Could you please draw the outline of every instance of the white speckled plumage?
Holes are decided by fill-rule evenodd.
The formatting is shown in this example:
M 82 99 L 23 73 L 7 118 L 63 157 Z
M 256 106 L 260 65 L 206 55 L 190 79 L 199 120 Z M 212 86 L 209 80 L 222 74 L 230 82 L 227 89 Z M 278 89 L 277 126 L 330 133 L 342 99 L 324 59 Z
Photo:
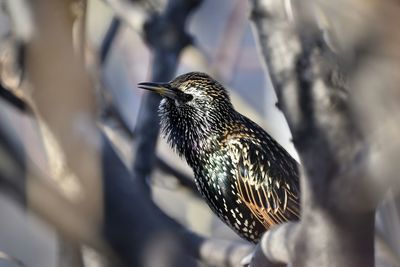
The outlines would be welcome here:
M 296 220 L 299 216 L 299 178 L 297 162 L 274 140 L 258 125 L 236 111 L 230 101 L 229 96 L 223 86 L 206 74 L 194 72 L 182 75 L 173 80 L 168 86 L 188 96 L 182 101 L 166 97 L 161 101 L 159 111 L 161 119 L 162 133 L 172 147 L 177 153 L 185 158 L 193 170 L 197 186 L 200 191 L 213 211 L 236 232 L 245 239 L 256 242 L 270 226 L 290 220 Z

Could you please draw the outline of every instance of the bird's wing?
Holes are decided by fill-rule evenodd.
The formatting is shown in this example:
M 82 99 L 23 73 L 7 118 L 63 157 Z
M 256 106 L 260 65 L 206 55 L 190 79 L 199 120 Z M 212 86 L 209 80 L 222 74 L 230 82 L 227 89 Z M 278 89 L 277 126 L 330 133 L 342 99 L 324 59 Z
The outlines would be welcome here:
M 244 202 L 254 215 L 267 229 L 271 226 L 291 220 L 297 220 L 299 217 L 299 181 L 297 163 L 281 146 L 274 141 L 270 144 L 263 144 L 255 143 L 254 140 L 242 139 L 234 144 L 237 150 L 236 153 L 237 174 L 235 183 L 238 194 L 240 200 Z

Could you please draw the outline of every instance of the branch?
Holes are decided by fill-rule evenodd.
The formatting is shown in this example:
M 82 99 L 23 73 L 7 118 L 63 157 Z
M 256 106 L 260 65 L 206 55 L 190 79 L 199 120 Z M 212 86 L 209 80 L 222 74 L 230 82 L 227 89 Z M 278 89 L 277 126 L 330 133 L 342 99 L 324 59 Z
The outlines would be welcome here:
M 143 236 L 150 235 L 158 241 L 167 240 L 166 246 L 172 246 L 177 242 L 184 250 L 179 253 L 180 257 L 188 257 L 195 258 L 207 264 L 218 266 L 239 266 L 240 259 L 251 251 L 252 245 L 242 242 L 213 239 L 207 239 L 188 231 L 164 214 L 141 189 L 131 177 L 130 173 L 113 149 L 108 139 L 104 139 L 103 154 L 104 172 L 102 176 L 105 184 L 105 211 L 106 219 L 103 230 L 106 240 L 112 244 L 124 262 L 137 263 L 143 263 L 143 256 L 149 257 L 146 253 L 150 248 L 152 257 L 164 252 L 153 250 L 153 243 L 148 244 Z M 69 240 L 84 243 L 96 249 L 111 261 L 115 260 L 114 255 L 109 249 L 96 225 L 72 203 L 62 196 L 46 174 L 35 168 L 31 158 L 26 154 L 17 134 L 9 131 L 10 127 L 4 119 L 0 116 L 1 125 L 5 126 L 0 128 L 0 149 L 4 165 L 0 165 L 0 183 L 2 192 L 6 192 L 22 205 L 26 205 L 27 191 L 29 191 L 29 206 L 34 213 L 43 219 Z M 25 176 L 27 180 L 28 187 L 25 182 Z M 25 166 L 31 166 L 28 170 Z M 163 238 L 158 239 L 159 234 Z
M 257 266 L 278 267 L 287 266 L 284 263 L 290 262 L 291 255 L 293 254 L 295 241 L 296 232 L 299 224 L 290 222 L 271 229 L 266 232 L 263 236 L 259 243 L 256 247 L 253 253 L 248 257 L 243 260 L 242 263 L 245 266 Z
M 26 3 L 23 1 L 3 1 L 1 6 L 0 13 L 2 28 L 0 36 L 0 97 L 13 106 L 22 112 L 32 115 L 33 112 L 26 89 L 21 86 L 25 76 L 25 66 L 24 62 L 25 52 L 25 46 L 24 42 L 29 38 L 31 25 L 26 25 L 32 23 L 29 19 L 29 10 Z
M 110 251 L 104 243 L 102 239 L 96 231 L 96 227 L 93 227 L 93 223 L 82 210 L 77 208 L 75 203 L 73 203 L 62 194 L 59 189 L 48 175 L 38 168 L 30 156 L 26 151 L 18 135 L 8 123 L 4 116 L 0 115 L 0 120 L 2 127 L 0 129 L 0 140 L 1 162 L 6 164 L 0 164 L 0 188 L 2 192 L 6 192 L 10 196 L 18 203 L 24 207 L 28 207 L 57 230 L 70 238 L 79 240 L 89 245 L 105 254 L 110 256 Z
M 204 239 L 203 237 L 203 242 L 195 247 L 194 256 L 200 261 L 204 264 L 208 266 L 225 267 L 237 267 L 242 266 L 241 263 L 242 259 L 251 252 L 255 248 L 251 245 L 238 241 L 233 241 L 213 239 Z
M 178 181 L 180 185 L 188 189 L 195 196 L 199 198 L 201 198 L 202 197 L 198 190 L 193 178 L 186 175 L 172 166 L 171 166 L 166 162 L 162 159 L 158 157 L 156 157 L 156 167 L 162 172 L 171 175 Z
M 370 150 L 362 131 L 352 110 L 346 84 L 332 79 L 341 67 L 328 47 L 311 14 L 312 1 L 306 3 L 288 4 L 283 1 L 253 0 L 252 17 L 262 56 L 267 67 L 279 101 L 279 105 L 287 120 L 292 133 L 295 146 L 299 153 L 302 164 L 301 188 L 302 192 L 302 217 L 294 232 L 288 233 L 289 237 L 272 239 L 268 243 L 268 251 L 263 250 L 270 260 L 289 262 L 299 266 L 373 266 L 374 245 L 373 241 L 374 211 L 383 191 L 371 192 L 371 176 L 367 171 L 367 160 Z M 292 241 L 290 247 L 282 246 L 282 242 L 287 238 Z M 276 235 L 272 233 L 266 236 Z
M 184 47 L 191 43 L 191 39 L 185 29 L 186 22 L 191 12 L 200 4 L 201 0 L 182 1 L 184 0 L 170 0 L 162 15 L 154 15 L 146 24 L 144 28 L 146 42 L 152 48 L 154 56 L 152 67 L 152 81 L 163 82 L 171 80 L 175 73 L 178 63 L 179 56 Z M 155 151 L 156 143 L 159 131 L 159 120 L 157 112 L 161 98 L 159 95 L 146 92 L 143 97 L 138 115 L 135 134 L 136 132 L 137 136 L 135 150 L 134 154 L 137 155 L 133 164 L 133 173 L 136 178 L 144 181 L 150 174 L 153 168 L 155 161 Z
M 156 94 L 146 94 L 142 100 L 141 107 L 138 117 L 137 127 L 135 131 L 136 143 L 136 159 L 133 166 L 134 182 L 140 184 L 124 187 L 125 188 L 141 188 L 141 198 L 147 199 L 151 204 L 151 208 L 145 208 L 150 204 L 146 203 L 136 204 L 145 210 L 154 210 L 163 215 L 155 221 L 164 223 L 150 230 L 143 229 L 142 233 L 148 231 L 148 235 L 153 236 L 167 225 L 175 229 L 178 234 L 177 236 L 183 246 L 190 255 L 206 263 L 218 266 L 239 266 L 240 259 L 250 251 L 251 246 L 244 244 L 238 244 L 216 240 L 207 240 L 192 233 L 188 232 L 179 226 L 172 220 L 168 218 L 149 200 L 145 193 L 144 187 L 148 187 L 142 181 L 149 176 L 156 162 L 155 149 L 159 126 L 157 111 L 160 99 Z M 153 50 L 154 56 L 153 60 L 152 81 L 168 81 L 173 78 L 178 62 L 179 56 L 184 47 L 191 43 L 191 39 L 185 31 L 185 26 L 188 15 L 197 7 L 200 1 L 169 1 L 165 11 L 162 15 L 155 15 L 146 23 L 144 30 L 146 41 Z M 139 217 L 133 214 L 129 216 L 125 212 L 123 221 Z M 125 250 L 131 254 L 132 249 L 139 249 L 135 247 Z M 134 201 L 130 200 L 125 203 L 136 203 L 140 200 Z M 108 229 L 121 229 L 121 227 L 108 227 Z M 148 236 L 138 239 L 141 240 L 149 240 Z M 104 166 L 117 166 L 113 163 L 111 164 L 104 164 Z M 126 235 L 126 231 L 122 230 L 121 235 Z M 115 219 L 115 215 L 105 217 Z M 164 164 L 160 167 L 169 167 Z M 146 225 L 148 226 L 150 222 L 147 220 Z M 111 187 L 106 185 L 106 189 Z M 116 223 L 120 222 L 117 218 Z M 133 247 L 136 243 L 131 244 Z M 134 242 L 135 239 L 130 239 Z M 130 225 L 134 223 L 133 220 Z
M 291 255 L 294 249 L 294 237 L 296 234 L 296 227 L 299 225 L 296 223 L 287 223 L 277 228 L 274 228 L 268 231 L 262 238 L 260 245 L 264 255 L 270 259 L 275 262 L 289 262 Z M 271 243 L 280 244 L 281 247 L 270 246 Z
M 149 19 L 150 13 L 154 10 L 149 10 L 144 7 L 140 1 L 116 0 L 103 0 L 115 13 L 118 18 L 121 19 L 134 30 L 140 33 L 142 33 L 143 28 L 143 24 Z
M 0 261 L 5 261 L 11 263 L 16 266 L 21 267 L 26 267 L 26 265 L 20 260 L 11 256 L 5 252 L 1 251 L 0 252 Z
M 367 170 L 371 175 L 371 188 L 383 192 L 389 188 L 398 190 L 400 186 L 398 182 L 399 165 L 392 160 L 400 156 L 400 143 L 396 137 L 400 129 L 398 122 L 400 117 L 398 86 L 400 82 L 400 77 L 396 72 L 400 67 L 400 53 L 398 49 L 398 42 L 400 34 L 397 30 L 397 26 L 400 22 L 398 14 L 400 7 L 399 2 L 394 0 L 379 2 L 375 5 L 358 2 L 351 3 L 345 1 L 338 3 L 345 8 L 338 8 L 329 4 L 318 1 L 316 5 L 326 14 L 329 20 L 335 19 L 334 32 L 340 51 L 338 58 L 346 63 L 346 68 L 351 75 L 348 83 L 351 84 L 350 97 L 352 104 L 352 110 L 357 118 L 358 125 L 362 130 L 371 148 L 371 152 L 368 158 Z M 353 17 L 354 12 L 358 12 L 359 16 Z M 365 19 L 356 19 L 361 17 Z
M 101 45 L 99 59 L 100 57 L 100 64 L 102 65 L 106 62 L 107 58 L 112 46 L 114 39 L 117 34 L 120 27 L 121 22 L 119 18 L 115 17 L 114 17 L 111 22 L 108 28 L 104 38 Z
M 33 113 L 32 109 L 27 101 L 21 97 L 18 96 L 10 90 L 3 86 L 2 82 L 0 80 L 0 97 L 13 106 L 19 110 L 19 111 L 24 112 L 31 115 Z
M 34 88 L 32 98 L 38 108 L 38 116 L 47 124 L 59 143 L 65 155 L 67 165 L 78 178 L 82 189 L 82 200 L 77 209 L 84 210 L 88 218 L 100 224 L 102 217 L 102 191 L 100 167 L 100 141 L 95 122 L 96 118 L 95 96 L 90 75 L 86 71 L 82 59 L 73 48 L 73 40 L 72 36 L 73 18 L 70 10 L 72 1 L 33 0 L 31 3 L 35 26 L 34 36 L 27 45 L 26 62 L 31 84 Z
M 87 179 L 101 179 L 103 192 L 104 200 L 104 220 L 103 224 L 87 214 L 85 208 L 80 207 L 82 203 L 72 203 L 58 193 L 57 188 L 51 186 L 51 179 L 32 166 L 27 172 L 25 167 L 33 165 L 29 157 L 17 143 L 13 146 L 13 134 L 1 135 L 0 141 L 5 144 L 4 154 L 10 156 L 16 163 L 15 171 L 8 183 L 4 183 L 4 188 L 13 187 L 22 200 L 26 198 L 34 212 L 41 216 L 63 234 L 75 240 L 86 243 L 106 254 L 109 243 L 124 264 L 131 266 L 151 265 L 162 266 L 194 266 L 194 257 L 220 265 L 228 263 L 237 266 L 242 254 L 246 253 L 252 248 L 245 244 L 208 240 L 188 232 L 166 215 L 154 204 L 144 188 L 141 179 L 132 179 L 132 175 L 115 152 L 110 143 L 93 123 L 94 119 L 91 112 L 92 95 L 88 93 L 89 85 L 82 62 L 76 60 L 72 47 L 72 41 L 64 31 L 70 27 L 68 17 L 64 12 L 68 9 L 64 2 L 49 2 L 44 6 L 45 0 L 37 0 L 34 10 L 40 35 L 43 39 L 34 38 L 28 47 L 28 66 L 32 83 L 35 88 L 38 108 L 60 141 L 72 167 L 79 175 L 83 182 Z M 53 36 L 43 22 L 49 13 L 51 22 L 54 14 L 60 14 L 59 32 Z M 82 128 L 91 130 L 76 134 L 73 121 L 86 115 L 91 119 L 82 121 Z M 78 160 L 100 167 L 95 173 L 85 173 L 80 167 Z M 171 18 L 176 19 L 183 25 L 182 16 L 167 12 Z M 23 179 L 29 177 L 27 185 L 14 183 Z M 85 183 L 85 195 L 92 192 L 91 188 Z M 72 97 L 69 93 L 83 97 L 78 99 Z M 96 143 L 87 142 L 94 136 Z M 174 51 L 176 58 L 181 48 Z M 7 125 L 2 123 L 2 129 L 8 129 Z M 84 147 L 89 150 L 79 154 Z M 61 57 L 62 61 L 52 61 Z M 79 103 L 70 103 L 71 99 Z M 83 146 L 77 149 L 77 143 Z M 187 2 L 181 1 L 184 7 Z M 44 12 L 49 9 L 55 12 Z M 66 118 L 59 121 L 55 118 Z M 46 26 L 52 27 L 52 22 Z M 45 48 L 50 48 L 47 54 Z M 166 68 L 172 65 L 162 65 Z M 88 104 L 81 106 L 77 104 Z

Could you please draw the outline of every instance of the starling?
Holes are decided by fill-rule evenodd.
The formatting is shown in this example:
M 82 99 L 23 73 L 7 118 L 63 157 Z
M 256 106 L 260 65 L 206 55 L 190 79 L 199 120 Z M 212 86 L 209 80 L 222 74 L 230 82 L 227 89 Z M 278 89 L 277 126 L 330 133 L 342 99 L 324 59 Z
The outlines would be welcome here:
M 299 174 L 297 162 L 267 133 L 258 125 L 234 109 L 226 89 L 219 83 L 207 74 L 196 72 L 192 72 L 180 76 L 168 83 L 140 83 L 139 88 L 153 91 L 160 94 L 163 98 L 159 107 L 162 134 L 171 146 L 179 155 L 184 157 L 193 170 L 197 187 L 214 213 L 243 238 L 256 243 L 265 231 L 274 225 L 299 218 L 300 205 L 299 196 Z

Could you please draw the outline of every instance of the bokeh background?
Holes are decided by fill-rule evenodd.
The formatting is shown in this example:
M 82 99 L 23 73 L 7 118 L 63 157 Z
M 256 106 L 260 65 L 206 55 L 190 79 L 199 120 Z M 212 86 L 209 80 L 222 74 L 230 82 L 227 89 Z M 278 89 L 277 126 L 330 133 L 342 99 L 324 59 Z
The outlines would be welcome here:
M 33 267 L 74 266 L 104 266 L 105 258 L 88 244 L 80 243 L 72 233 L 60 231 L 75 223 L 70 214 L 46 196 L 48 191 L 37 188 L 52 188 L 72 203 L 72 208 L 81 206 L 81 201 L 92 198 L 80 211 L 82 217 L 94 218 L 94 222 L 101 221 L 103 204 L 98 192 L 103 185 L 93 181 L 83 182 L 78 178 L 80 174 L 95 173 L 82 155 L 93 154 L 83 146 L 84 154 L 75 149 L 81 143 L 56 142 L 60 136 L 72 136 L 64 128 L 73 125 L 74 130 L 85 136 L 83 143 L 98 144 L 98 138 L 85 123 L 93 118 L 90 124 L 100 129 L 110 141 L 127 169 L 131 169 L 135 158 L 143 155 L 135 153 L 137 136 L 136 125 L 144 92 L 137 88 L 137 83 L 151 80 L 154 55 L 146 42 L 141 28 L 118 18 L 118 11 L 112 8 L 114 1 L 88 0 L 84 9 L 81 1 L 66 1 L 73 16 L 71 35 L 77 47 L 82 40 L 82 30 L 85 41 L 79 58 L 87 63 L 85 69 L 94 78 L 90 84 L 82 73 L 65 77 L 65 86 L 38 94 L 26 78 L 27 73 L 39 81 L 41 64 L 57 62 L 49 45 L 48 54 L 38 51 L 34 46 L 23 50 L 24 38 L 39 38 L 30 36 L 32 20 L 24 10 L 30 6 L 29 1 L 18 0 L 12 1 L 0 0 L 0 56 L 1 84 L 29 105 L 32 101 L 35 115 L 38 109 L 49 126 L 28 112 L 16 109 L 6 100 L 0 99 L 0 125 L 10 136 L 14 136 L 23 147 L 28 167 L 35 174 L 42 173 L 46 174 L 44 179 L 28 187 L 29 179 L 16 183 L 3 178 L 0 185 L 0 253 L 4 254 L 0 259 L 0 267 L 22 266 Z M 250 10 L 248 1 L 238 0 L 204 0 L 189 18 L 186 27 L 194 40 L 181 53 L 176 75 L 192 71 L 203 71 L 209 73 L 228 88 L 235 107 L 263 127 L 294 157 L 298 159 L 285 118 L 275 105 L 277 100 L 269 78 L 262 63 L 249 18 Z M 202 236 L 243 242 L 211 212 L 194 188 L 191 170 L 182 159 L 178 158 L 163 140 L 159 138 L 156 151 L 156 164 L 151 176 L 145 181 L 150 185 L 152 199 L 164 212 L 189 229 Z M 395 199 L 385 203 L 377 222 L 384 236 L 387 229 L 385 242 L 392 247 L 385 252 L 392 253 L 398 260 L 399 243 L 396 239 L 400 234 L 398 210 Z M 166 1 L 148 1 L 146 8 L 163 12 Z M 0 166 L 5 170 L 12 169 L 7 157 L 2 154 Z M 54 74 L 52 83 L 42 83 L 43 87 L 51 87 L 61 76 Z M 72 112 L 70 117 L 61 115 L 81 109 L 88 114 L 81 116 Z M 73 70 L 75 61 L 59 64 Z M 73 89 L 67 86 L 84 83 L 82 88 Z M 25 63 L 18 60 L 21 54 L 28 55 Z M 41 195 L 44 201 L 31 203 L 29 198 L 40 199 Z M 381 266 L 399 266 L 397 262 L 387 263 Z M 69 159 L 74 153 L 78 155 L 76 161 Z M 58 70 L 54 64 L 50 66 L 56 74 Z M 56 213 L 62 216 L 48 220 Z M 63 152 L 64 147 L 70 147 L 71 151 Z M 52 223 L 68 226 L 55 227 Z M 52 27 L 50 19 L 45 26 Z M 133 207 L 141 203 L 128 203 Z M 102 228 L 94 223 L 92 228 Z M 47 214 L 47 210 L 59 211 Z M 51 127 L 56 127 L 55 133 L 51 131 Z M 53 113 L 59 106 L 61 111 Z M 44 38 L 52 39 L 43 33 Z M 84 89 L 91 88 L 88 94 Z
M 176 75 L 192 71 L 203 71 L 211 74 L 229 88 L 232 100 L 236 108 L 261 125 L 285 147 L 292 155 L 296 156 L 285 119 L 275 106 L 276 99 L 268 78 L 264 74 L 249 21 L 249 7 L 246 1 L 236 1 L 224 0 L 218 1 L 206 0 L 199 7 L 188 22 L 188 30 L 194 37 L 196 48 L 188 48 L 183 52 Z M 111 26 L 117 28 L 106 58 L 98 70 L 102 85 L 102 102 L 105 106 L 103 117 L 103 125 L 105 130 L 114 141 L 128 166 L 132 159 L 133 147 L 135 143 L 131 136 L 134 131 L 143 92 L 137 88 L 136 84 L 150 79 L 152 51 L 148 48 L 139 32 L 127 24 L 115 21 L 115 13 L 107 4 L 99 0 L 89 0 L 87 8 L 87 28 L 88 48 L 98 57 Z M 23 209 L 2 194 L 0 204 L 0 249 L 22 261 L 28 266 L 37 267 L 57 266 L 60 261 L 60 246 L 57 232 L 35 215 Z M 192 191 L 181 186 L 172 175 L 156 169 L 152 178 L 152 184 L 154 200 L 164 211 L 191 229 L 206 236 L 216 236 L 231 239 L 240 239 L 214 215 L 202 199 L 194 195 Z M 52 169 L 60 173 L 61 179 L 55 182 L 66 191 L 73 195 L 78 186 L 68 174 L 64 174 L 60 162 L 47 152 L 41 136 L 41 130 L 36 122 L 28 116 L 21 115 L 3 101 L 0 106 L 1 112 L 22 140 L 30 155 L 39 168 L 46 170 Z M 156 149 L 159 158 L 185 176 L 192 178 L 192 172 L 185 162 L 175 155 L 161 138 Z M 2 31 L 7 32 L 12 24 L 4 12 L 0 26 Z M 14 266 L 14 264 L 3 261 L 0 266 Z M 161 10 L 165 3 L 161 1 L 156 3 Z M 2 1 L 3 13 L 6 7 Z

